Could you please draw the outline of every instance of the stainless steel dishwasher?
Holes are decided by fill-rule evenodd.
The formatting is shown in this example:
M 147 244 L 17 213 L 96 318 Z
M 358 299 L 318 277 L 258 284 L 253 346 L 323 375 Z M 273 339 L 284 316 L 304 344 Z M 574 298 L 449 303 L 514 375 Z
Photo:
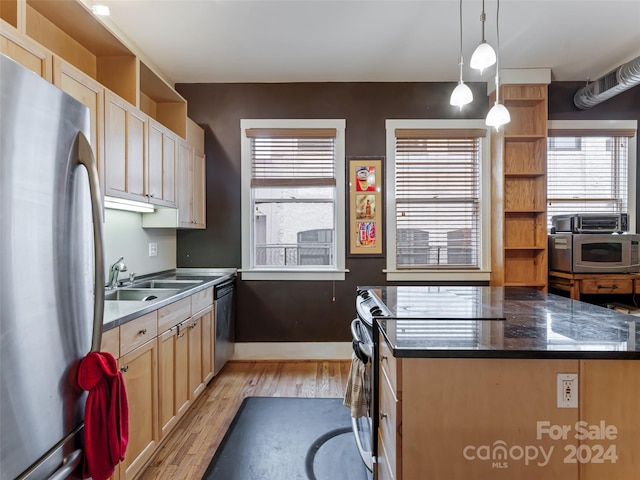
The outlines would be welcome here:
M 214 286 L 215 329 L 214 362 L 214 375 L 217 375 L 222 368 L 231 357 L 234 351 L 235 333 L 235 278 Z

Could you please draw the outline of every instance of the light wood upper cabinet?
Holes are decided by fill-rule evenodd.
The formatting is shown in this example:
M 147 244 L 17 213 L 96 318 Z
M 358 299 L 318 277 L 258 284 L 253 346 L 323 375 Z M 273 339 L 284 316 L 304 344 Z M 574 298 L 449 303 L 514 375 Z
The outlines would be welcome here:
M 176 189 L 177 173 L 176 156 L 177 158 L 178 136 L 155 120 L 151 119 L 149 121 L 148 187 L 149 201 L 154 204 L 172 207 L 177 207 Z
M 88 107 L 90 112 L 90 131 L 91 137 L 89 140 L 96 158 L 99 174 L 100 174 L 101 190 L 104 191 L 104 169 L 103 164 L 104 158 L 104 88 L 99 82 L 85 74 L 62 59 L 58 57 L 54 57 L 53 62 L 53 83 L 61 89 Z
M 198 228 L 202 229 L 206 228 L 206 169 L 205 154 L 194 148 L 193 151 L 194 173 L 193 180 L 193 214 L 194 228 Z
M 204 154 L 200 152 L 184 141 L 180 141 L 178 150 L 179 190 L 179 200 L 178 204 L 179 210 L 179 226 L 182 228 L 198 228 L 202 229 L 206 227 L 205 198 L 205 184 L 206 178 Z
M 2 20 L 0 20 L 0 53 L 4 54 L 48 81 L 52 81 L 52 54 L 48 50 L 32 40 L 21 34 L 14 28 Z
M 148 197 L 146 191 L 146 164 L 148 117 L 130 104 L 108 90 L 105 93 L 105 159 L 104 164 L 105 186 L 105 194 L 112 196 L 146 202 Z
M 118 364 L 123 376 L 128 399 L 129 411 L 129 442 L 127 447 L 126 456 L 120 467 L 120 477 L 124 480 L 131 480 L 135 478 L 155 451 L 159 440 L 158 423 L 158 414 L 157 339 L 154 338 L 119 358 Z

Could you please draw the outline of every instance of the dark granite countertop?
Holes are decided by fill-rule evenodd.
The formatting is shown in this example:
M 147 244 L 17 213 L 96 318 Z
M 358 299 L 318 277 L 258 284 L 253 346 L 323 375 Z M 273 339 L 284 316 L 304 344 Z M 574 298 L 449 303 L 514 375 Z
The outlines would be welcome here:
M 384 305 L 384 316 L 375 316 L 376 322 L 388 345 L 396 357 L 485 358 L 562 358 L 603 359 L 640 359 L 640 317 L 620 313 L 613 310 L 551 294 L 545 294 L 531 289 L 506 287 L 390 286 L 386 287 L 358 287 L 374 290 L 379 304 Z
M 136 279 L 136 283 L 149 280 L 198 280 L 202 282 L 186 287 L 173 296 L 160 300 L 150 302 L 146 301 L 127 301 L 109 300 L 105 301 L 103 324 L 103 331 L 109 330 L 155 310 L 205 289 L 221 283 L 237 275 L 235 268 L 222 268 L 218 269 L 178 269 L 147 275 Z M 130 287 L 135 289 L 135 284 Z

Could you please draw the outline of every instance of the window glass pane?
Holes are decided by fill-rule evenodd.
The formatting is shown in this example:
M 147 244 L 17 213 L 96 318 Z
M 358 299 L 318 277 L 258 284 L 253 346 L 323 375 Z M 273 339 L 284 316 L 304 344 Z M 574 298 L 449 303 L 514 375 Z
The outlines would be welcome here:
M 628 139 L 624 137 L 600 137 L 582 136 L 578 137 L 548 137 L 547 172 L 548 225 L 551 226 L 552 215 L 580 213 L 626 213 L 628 206 Z M 559 144 L 563 146 L 573 145 L 575 148 L 558 148 Z
M 479 252 L 480 140 L 476 138 L 462 138 L 410 139 L 397 139 L 396 149 L 396 267 L 404 268 L 479 268 Z
M 333 201 L 318 201 L 312 202 L 303 200 L 294 202 L 258 201 L 254 202 L 254 266 L 261 267 L 285 266 L 293 268 L 306 265 L 335 266 L 334 235 L 335 216 Z
M 255 200 L 311 200 L 315 199 L 322 200 L 333 200 L 335 195 L 335 187 L 280 187 L 276 188 L 254 188 L 253 193 Z

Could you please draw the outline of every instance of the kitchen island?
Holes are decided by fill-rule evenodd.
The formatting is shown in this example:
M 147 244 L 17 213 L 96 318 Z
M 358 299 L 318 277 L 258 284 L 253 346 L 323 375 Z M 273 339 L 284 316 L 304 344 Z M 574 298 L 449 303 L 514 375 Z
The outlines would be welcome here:
M 483 287 L 372 287 L 383 313 L 375 316 L 374 328 L 377 389 L 378 471 L 379 479 L 527 479 L 636 480 L 640 467 L 640 318 L 588 304 L 528 289 Z

